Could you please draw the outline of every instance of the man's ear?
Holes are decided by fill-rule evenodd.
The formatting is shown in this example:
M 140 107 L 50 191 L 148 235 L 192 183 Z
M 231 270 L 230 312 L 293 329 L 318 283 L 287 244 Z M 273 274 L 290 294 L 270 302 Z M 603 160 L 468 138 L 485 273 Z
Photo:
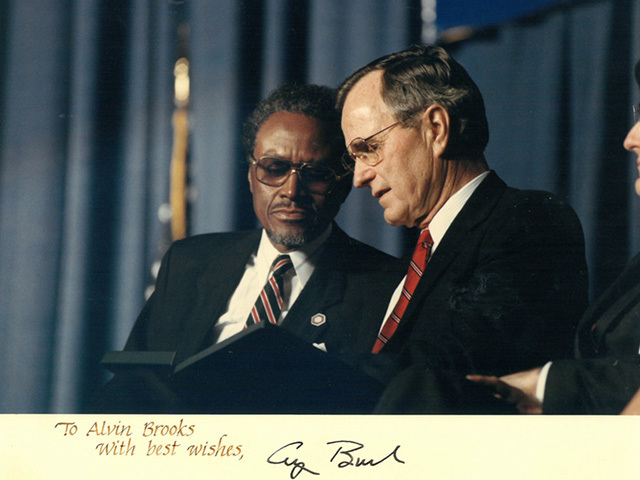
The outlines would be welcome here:
M 247 178 L 248 178 L 250 189 L 250 191 L 253 195 L 253 182 L 252 169 L 252 165 L 249 165 L 248 168 Z
M 422 131 L 427 144 L 431 144 L 435 156 L 442 157 L 445 151 L 449 141 L 450 125 L 450 118 L 448 113 L 444 107 L 438 104 L 434 104 L 427 108 L 422 115 Z

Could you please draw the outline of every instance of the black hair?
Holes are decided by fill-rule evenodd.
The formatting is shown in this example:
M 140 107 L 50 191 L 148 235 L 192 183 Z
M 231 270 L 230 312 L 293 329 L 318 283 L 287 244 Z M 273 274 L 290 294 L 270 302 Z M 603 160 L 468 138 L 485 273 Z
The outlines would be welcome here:
M 281 111 L 299 114 L 322 121 L 326 129 L 325 132 L 338 161 L 340 154 L 344 148 L 344 139 L 340 124 L 340 112 L 335 108 L 336 98 L 336 90 L 325 86 L 287 83 L 273 91 L 257 105 L 244 124 L 242 136 L 242 144 L 247 157 L 252 154 L 257 134 L 264 122 L 273 114 Z

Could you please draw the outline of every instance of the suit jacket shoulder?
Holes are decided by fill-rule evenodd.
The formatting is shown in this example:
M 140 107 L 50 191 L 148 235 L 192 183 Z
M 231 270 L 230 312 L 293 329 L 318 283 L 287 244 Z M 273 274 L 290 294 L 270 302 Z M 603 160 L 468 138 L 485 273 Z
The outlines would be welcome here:
M 208 330 L 212 318 L 218 318 L 224 311 L 226 302 L 241 279 L 246 263 L 253 252 L 257 251 L 261 234 L 260 230 L 247 232 L 218 233 L 198 235 L 174 242 L 164 256 L 156 282 L 155 289 L 137 319 L 125 347 L 129 350 L 155 350 L 180 351 L 180 360 L 196 352 Z

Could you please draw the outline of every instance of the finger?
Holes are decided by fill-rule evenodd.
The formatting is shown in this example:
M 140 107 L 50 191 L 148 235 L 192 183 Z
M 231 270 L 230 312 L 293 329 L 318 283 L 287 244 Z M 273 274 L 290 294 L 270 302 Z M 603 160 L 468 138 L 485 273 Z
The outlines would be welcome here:
M 496 390 L 502 397 L 504 399 L 510 403 L 515 403 L 518 399 L 517 391 L 516 391 L 509 385 L 499 380 L 498 379 L 494 386 Z
M 497 377 L 493 376 L 475 375 L 467 375 L 466 378 L 471 381 L 477 384 L 488 388 L 492 390 L 492 395 L 496 398 L 503 399 L 505 392 L 508 394 L 509 390 L 507 386 L 503 385 L 501 381 Z
M 489 376 L 472 374 L 466 376 L 466 379 L 478 383 L 491 386 L 496 387 L 500 381 L 497 377 L 493 376 Z

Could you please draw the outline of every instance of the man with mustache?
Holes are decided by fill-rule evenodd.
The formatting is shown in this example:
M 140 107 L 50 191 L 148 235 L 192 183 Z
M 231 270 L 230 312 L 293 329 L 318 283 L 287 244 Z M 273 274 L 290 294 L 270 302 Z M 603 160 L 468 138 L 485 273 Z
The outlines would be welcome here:
M 176 364 L 206 348 L 230 338 L 248 326 L 265 321 L 275 324 L 335 356 L 349 357 L 367 353 L 391 292 L 402 273 L 398 260 L 347 236 L 333 221 L 350 190 L 352 175 L 341 166 L 343 144 L 339 113 L 335 109 L 335 91 L 327 87 L 308 85 L 286 85 L 273 92 L 258 105 L 245 124 L 243 142 L 248 162 L 248 179 L 253 199 L 253 209 L 263 229 L 246 232 L 216 233 L 194 236 L 174 243 L 164 257 L 154 291 L 138 318 L 125 347 L 133 351 L 176 351 Z M 242 414 L 242 400 L 238 398 L 237 407 Z M 372 332 L 368 337 L 360 332 Z

